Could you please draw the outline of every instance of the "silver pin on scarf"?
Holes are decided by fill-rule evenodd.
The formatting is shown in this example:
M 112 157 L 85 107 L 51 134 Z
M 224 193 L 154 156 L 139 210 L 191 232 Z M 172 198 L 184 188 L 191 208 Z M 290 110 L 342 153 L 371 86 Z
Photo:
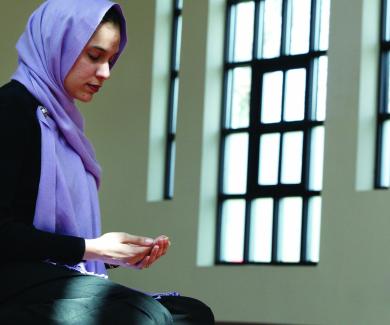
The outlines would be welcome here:
M 48 110 L 44 107 L 43 106 L 39 106 L 39 108 L 44 116 L 47 117 L 49 114 Z

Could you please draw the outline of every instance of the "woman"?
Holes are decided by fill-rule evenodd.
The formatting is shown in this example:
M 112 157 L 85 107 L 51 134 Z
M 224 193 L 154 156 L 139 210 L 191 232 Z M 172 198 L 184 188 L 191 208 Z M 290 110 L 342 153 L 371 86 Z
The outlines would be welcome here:
M 162 235 L 154 239 L 117 232 L 100 235 L 100 216 L 97 191 L 100 181 L 100 170 L 92 147 L 83 131 L 83 119 L 75 104 L 75 100 L 89 103 L 110 76 L 111 70 L 126 44 L 126 25 L 120 6 L 107 0 L 47 0 L 31 15 L 25 31 L 17 43 L 19 65 L 10 82 L 0 88 L 0 143 L 2 154 L 0 161 L 0 244 L 3 249 L 0 273 L 2 280 L 0 287 L 0 324 L 104 324 L 114 321 L 121 324 L 213 324 L 213 316 L 209 308 L 197 300 L 179 296 L 175 293 L 152 296 L 118 285 L 106 279 L 106 267 L 117 266 L 139 269 L 147 268 L 165 254 L 170 245 L 169 239 Z

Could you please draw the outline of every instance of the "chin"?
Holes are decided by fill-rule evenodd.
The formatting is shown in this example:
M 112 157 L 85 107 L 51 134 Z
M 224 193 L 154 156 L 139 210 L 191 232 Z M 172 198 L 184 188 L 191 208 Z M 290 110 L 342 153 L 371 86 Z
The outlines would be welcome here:
M 93 98 L 93 95 L 89 94 L 83 94 L 83 95 L 75 97 L 75 99 L 76 99 L 82 102 L 87 103 L 91 102 Z

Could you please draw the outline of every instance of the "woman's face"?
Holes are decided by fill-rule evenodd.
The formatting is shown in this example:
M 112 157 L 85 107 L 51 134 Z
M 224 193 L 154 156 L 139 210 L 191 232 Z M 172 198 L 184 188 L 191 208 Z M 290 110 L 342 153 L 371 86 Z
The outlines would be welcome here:
M 70 96 L 83 102 L 89 102 L 95 93 L 99 91 L 103 84 L 110 76 L 110 66 L 112 61 L 118 52 L 120 43 L 120 31 L 119 27 L 110 22 L 106 22 L 99 25 L 99 26 L 81 53 L 73 66 L 65 78 L 64 83 L 65 89 Z

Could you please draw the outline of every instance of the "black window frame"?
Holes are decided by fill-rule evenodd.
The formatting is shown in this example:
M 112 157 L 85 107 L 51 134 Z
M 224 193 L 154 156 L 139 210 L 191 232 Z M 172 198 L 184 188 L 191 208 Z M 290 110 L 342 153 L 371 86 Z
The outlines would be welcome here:
M 306 244 L 307 234 L 308 202 L 309 198 L 321 195 L 321 191 L 307 190 L 308 185 L 310 150 L 310 130 L 317 126 L 323 126 L 325 122 L 311 119 L 313 94 L 312 93 L 313 76 L 315 69 L 314 61 L 322 56 L 327 56 L 327 51 L 314 50 L 318 34 L 317 0 L 311 0 L 310 37 L 309 49 L 308 54 L 288 55 L 285 48 L 287 32 L 286 18 L 288 7 L 287 0 L 283 0 L 281 47 L 281 57 L 266 59 L 258 58 L 258 50 L 259 12 L 262 0 L 227 0 L 225 34 L 223 91 L 219 159 L 218 192 L 215 262 L 216 265 L 279 265 L 283 266 L 294 265 L 314 266 L 319 263 L 307 260 Z M 295 130 L 304 131 L 302 170 L 301 184 L 292 185 L 282 184 L 268 186 L 258 185 L 259 153 L 259 142 L 261 134 L 268 133 L 275 131 L 281 134 L 282 143 L 282 133 Z M 300 121 L 263 124 L 260 120 L 260 110 L 254 108 L 261 107 L 262 76 L 267 72 L 280 71 L 284 72 L 294 68 L 305 68 L 307 72 L 305 96 L 305 119 Z M 286 262 L 278 260 L 277 253 L 278 237 L 278 203 L 281 198 L 301 196 L 303 201 L 302 214 L 301 249 L 299 262 Z M 251 216 L 251 203 L 255 198 L 274 197 L 274 207 L 272 239 L 272 258 L 270 262 L 251 261 L 249 257 Z M 249 134 L 248 155 L 247 182 L 246 194 L 227 194 L 223 192 L 224 164 L 224 153 L 225 141 L 228 135 L 245 132 Z M 237 262 L 223 261 L 221 257 L 222 221 L 222 211 L 223 203 L 229 199 L 245 199 L 245 226 L 243 262 Z M 252 72 L 250 98 L 250 120 L 249 127 L 241 128 L 226 128 L 228 88 L 228 72 L 237 67 L 251 67 Z M 230 49 L 231 7 L 243 2 L 254 2 L 255 6 L 254 21 L 254 38 L 252 60 L 241 62 L 230 62 Z M 281 155 L 279 154 L 279 183 L 280 181 Z M 283 87 L 283 95 L 285 92 L 285 87 Z
M 175 157 L 176 155 L 176 128 L 178 104 L 177 102 L 178 94 L 180 55 L 181 33 L 182 16 L 183 4 L 183 0 L 172 0 L 172 19 L 171 42 L 170 65 L 169 80 L 168 103 L 167 115 L 166 136 L 165 164 L 164 173 L 164 183 L 163 196 L 165 200 L 169 200 L 173 199 L 174 193 Z
M 380 36 L 379 45 L 380 43 L 379 64 L 378 96 L 377 115 L 377 124 L 375 164 L 374 179 L 374 189 L 386 189 L 390 188 L 390 179 L 388 181 L 389 185 L 385 185 L 383 178 L 384 171 L 382 167 L 382 159 L 384 152 L 382 143 L 384 135 L 383 133 L 383 129 L 385 122 L 390 120 L 390 112 L 386 112 L 389 104 L 388 98 L 389 94 L 389 73 L 390 51 L 390 37 L 387 37 L 387 31 L 390 22 L 390 18 L 388 15 L 388 8 L 389 4 L 388 0 L 382 0 L 381 3 Z

